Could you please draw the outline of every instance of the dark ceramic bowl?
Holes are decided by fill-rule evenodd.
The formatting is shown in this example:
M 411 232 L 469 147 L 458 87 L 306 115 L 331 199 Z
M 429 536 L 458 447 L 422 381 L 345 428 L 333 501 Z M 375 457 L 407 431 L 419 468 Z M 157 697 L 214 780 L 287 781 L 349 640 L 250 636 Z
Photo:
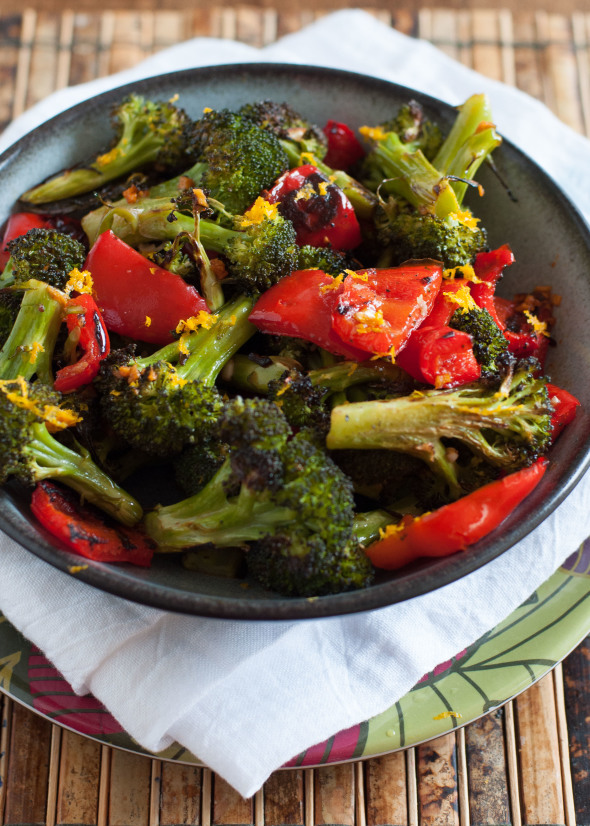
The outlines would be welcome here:
M 550 468 L 537 488 L 497 530 L 463 553 L 442 559 L 425 561 L 394 576 L 380 574 L 376 583 L 366 590 L 315 599 L 288 599 L 262 591 L 256 584 L 194 574 L 183 569 L 176 557 L 160 555 L 149 570 L 91 562 L 75 575 L 91 585 L 135 601 L 179 612 L 216 617 L 250 619 L 301 619 L 345 614 L 381 607 L 434 590 L 465 575 L 496 558 L 543 521 L 579 481 L 590 460 L 590 383 L 587 378 L 590 356 L 590 234 L 582 218 L 552 180 L 519 150 L 505 141 L 494 157 L 515 198 L 511 199 L 496 177 L 484 169 L 480 176 L 487 194 L 474 205 L 489 233 L 491 246 L 510 243 L 517 259 L 502 282 L 507 296 L 548 283 L 564 298 L 558 310 L 557 341 L 548 369 L 553 381 L 576 395 L 583 403 L 573 424 L 568 427 L 552 450 Z M 225 66 L 170 73 L 102 94 L 63 113 L 31 132 L 0 157 L 2 188 L 0 222 L 6 218 L 19 194 L 45 177 L 101 149 L 110 140 L 109 113 L 112 106 L 132 90 L 159 99 L 168 99 L 178 92 L 181 105 L 196 117 L 206 108 L 233 108 L 246 102 L 263 99 L 285 100 L 312 120 L 322 124 L 330 117 L 356 126 L 381 122 L 400 104 L 413 97 L 423 104 L 427 113 L 444 126 L 450 124 L 455 114 L 450 106 L 397 85 L 359 75 L 318 68 L 262 64 Z M 63 549 L 34 522 L 29 511 L 28 494 L 13 488 L 0 491 L 0 527 L 27 549 L 65 572 L 81 560 Z

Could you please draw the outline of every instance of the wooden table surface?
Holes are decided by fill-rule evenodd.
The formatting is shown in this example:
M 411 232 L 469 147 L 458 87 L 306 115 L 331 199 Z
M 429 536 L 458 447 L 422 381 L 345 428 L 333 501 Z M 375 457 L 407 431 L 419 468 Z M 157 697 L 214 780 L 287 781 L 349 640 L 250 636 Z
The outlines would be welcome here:
M 103 824 L 115 826 L 202 824 L 389 826 L 480 826 L 562 824 L 590 825 L 590 652 L 587 639 L 557 668 L 515 700 L 478 721 L 423 746 L 367 761 L 312 769 L 276 772 L 252 800 L 242 800 L 226 783 L 207 769 L 170 763 L 109 748 L 59 727 L 0 695 L 0 826 Z M 281 12 L 267 5 L 197 7 L 180 11 L 92 11 L 64 9 L 35 10 L 3 5 L 0 11 L 0 129 L 23 110 L 56 89 L 131 66 L 154 51 L 195 35 L 211 35 L 263 45 L 306 24 L 321 12 L 284 5 Z M 560 12 L 533 11 L 525 4 L 517 10 L 480 8 L 471 10 L 398 8 L 393 12 L 381 7 L 372 11 L 383 21 L 411 35 L 429 39 L 446 52 L 484 74 L 515 85 L 546 102 L 564 122 L 590 136 L 590 13 L 560 4 Z

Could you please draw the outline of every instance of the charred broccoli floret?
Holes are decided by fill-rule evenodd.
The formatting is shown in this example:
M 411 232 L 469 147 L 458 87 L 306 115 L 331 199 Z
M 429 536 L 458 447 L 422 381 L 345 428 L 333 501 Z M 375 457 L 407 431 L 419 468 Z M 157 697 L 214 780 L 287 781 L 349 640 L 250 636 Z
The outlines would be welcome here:
M 530 464 L 547 450 L 551 441 L 551 408 L 546 378 L 538 375 L 538 363 L 524 360 L 500 384 L 472 383 L 449 390 L 429 390 L 394 399 L 356 403 L 335 407 L 331 415 L 331 426 L 326 442 L 329 449 L 390 449 L 416 456 L 426 462 L 434 472 L 444 479 L 454 496 L 462 494 L 456 466 L 458 452 L 453 443 L 466 446 L 470 452 L 494 467 L 514 470 Z
M 63 290 L 73 269 L 82 269 L 86 256 L 85 247 L 70 235 L 53 229 L 34 228 L 8 243 L 9 258 L 0 278 L 0 287 L 19 286 L 32 279 L 42 281 L 51 286 Z
M 386 248 L 386 265 L 397 265 L 411 259 L 429 258 L 442 261 L 446 268 L 452 268 L 468 263 L 480 251 L 486 248 L 487 235 L 484 229 L 478 226 L 473 218 L 463 212 L 450 215 L 444 218 L 428 213 L 420 213 L 403 200 L 391 197 L 382 202 L 376 211 L 375 221 L 378 237 L 382 246 Z
M 412 151 L 420 149 L 428 160 L 432 160 L 440 148 L 443 141 L 443 136 L 439 127 L 426 117 L 422 106 L 416 100 L 412 100 L 401 106 L 394 118 L 382 124 L 381 128 L 387 132 L 395 132 L 403 143 L 411 146 Z
M 37 204 L 75 196 L 99 188 L 109 181 L 131 173 L 149 164 L 154 164 L 168 168 L 187 167 L 190 161 L 192 122 L 185 112 L 170 102 L 154 102 L 137 95 L 130 95 L 113 110 L 112 120 L 116 135 L 113 146 L 87 164 L 62 172 L 21 195 L 21 201 Z
M 492 317 L 488 310 L 477 307 L 469 309 L 457 309 L 449 321 L 449 327 L 465 332 L 471 336 L 474 355 L 481 368 L 483 379 L 497 379 L 507 372 L 514 360 L 509 351 L 506 338 Z
M 227 360 L 248 340 L 255 330 L 247 319 L 253 303 L 251 299 L 240 297 L 225 306 L 216 316 L 203 315 L 200 321 L 206 325 L 181 335 L 180 339 L 141 359 L 124 358 L 122 364 L 116 353 L 103 362 L 96 384 L 101 396 L 101 407 L 106 420 L 118 434 L 134 447 L 158 456 L 174 456 L 188 444 L 201 443 L 215 425 L 223 406 L 223 400 L 215 385 L 216 378 Z
M 56 479 L 75 490 L 87 501 L 95 505 L 124 524 L 132 525 L 142 517 L 142 509 L 138 502 L 117 485 L 95 465 L 87 451 L 81 448 L 74 450 L 60 443 L 52 434 L 76 423 L 78 417 L 74 412 L 62 406 L 62 396 L 44 384 L 27 382 L 23 377 L 13 381 L 0 380 L 0 484 L 13 477 L 31 486 L 44 479 Z
M 388 127 L 362 128 L 362 132 L 374 145 L 364 161 L 362 181 L 379 194 L 380 206 L 376 213 L 376 227 L 381 244 L 387 248 L 388 263 L 398 263 L 409 258 L 430 257 L 440 260 L 448 267 L 468 263 L 478 251 L 485 247 L 486 236 L 469 210 L 462 208 L 462 202 L 467 188 L 480 165 L 502 141 L 491 122 L 489 104 L 485 95 L 474 95 L 461 106 L 450 133 L 430 162 L 422 150 L 419 136 L 414 142 L 404 142 L 403 135 Z
M 241 114 L 251 119 L 262 128 L 276 135 L 289 158 L 291 165 L 298 166 L 301 153 L 311 153 L 319 160 L 323 159 L 327 152 L 327 140 L 322 130 L 316 125 L 306 120 L 290 106 L 286 103 L 279 103 L 267 100 L 256 103 L 246 104 L 239 110 Z
M 146 529 L 164 550 L 213 543 L 219 546 L 249 545 L 247 560 L 250 573 L 265 586 L 287 595 L 307 596 L 338 592 L 367 585 L 371 576 L 371 566 L 353 535 L 354 508 L 350 483 L 325 454 L 306 439 L 303 432 L 293 437 L 285 418 L 275 404 L 262 399 L 243 400 L 239 397 L 227 404 L 220 426 L 220 438 L 230 446 L 230 454 L 214 477 L 198 494 L 174 505 L 158 509 L 147 516 Z
M 155 200 L 147 199 L 136 206 L 125 205 L 111 210 L 104 208 L 85 217 L 83 224 L 91 241 L 107 227 L 128 244 L 136 246 L 147 241 L 161 241 L 172 240 L 182 234 L 197 237 L 203 248 L 224 256 L 229 276 L 248 294 L 264 291 L 296 268 L 298 249 L 295 231 L 291 223 L 280 215 L 277 207 L 259 198 L 244 215 L 234 216 L 235 228 L 229 229 L 210 219 L 199 218 L 197 227 L 191 206 L 163 198 Z
M 354 261 L 347 253 L 327 247 L 316 247 L 305 245 L 299 248 L 295 269 L 299 270 L 312 269 L 319 269 L 332 276 L 337 276 L 348 269 L 357 269 L 358 265 Z
M 199 165 L 189 173 L 195 184 L 205 189 L 231 213 L 240 214 L 247 210 L 264 189 L 270 187 L 279 176 L 289 168 L 288 158 L 275 134 L 262 128 L 246 115 L 224 111 L 208 111 L 195 125 L 196 146 L 199 151 Z

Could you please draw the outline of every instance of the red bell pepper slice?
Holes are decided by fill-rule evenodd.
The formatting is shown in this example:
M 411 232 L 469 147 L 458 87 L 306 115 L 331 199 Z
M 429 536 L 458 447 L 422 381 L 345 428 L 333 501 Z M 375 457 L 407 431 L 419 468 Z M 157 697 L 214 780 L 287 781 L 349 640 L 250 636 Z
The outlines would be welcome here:
M 333 315 L 333 328 L 340 338 L 367 352 L 378 354 L 399 353 L 407 342 L 410 335 L 431 312 L 442 281 L 442 266 L 440 262 L 426 260 L 407 263 L 395 268 L 361 270 L 346 277 L 339 295 L 336 311 Z
M 579 400 L 569 392 L 551 383 L 547 383 L 547 388 L 551 404 L 554 410 L 551 421 L 552 429 L 552 439 L 554 441 L 564 428 L 567 425 L 575 418 L 577 408 L 580 404 Z
M 333 183 L 313 165 L 308 164 L 288 171 L 282 175 L 265 195 L 265 199 L 273 204 L 278 204 L 279 212 L 293 223 L 296 233 L 297 243 L 301 246 L 331 247 L 338 250 L 351 250 L 361 243 L 361 232 L 358 220 L 351 203 L 342 190 Z
M 410 336 L 406 346 L 397 358 L 398 365 L 418 381 L 433 385 L 438 388 L 452 388 L 478 379 L 481 375 L 481 369 L 473 353 L 472 340 L 467 333 L 453 329 L 448 324 L 458 305 L 450 299 L 447 294 L 457 292 L 468 283 L 465 279 L 459 278 L 443 282 L 435 301 L 431 312 L 422 324 Z
M 179 276 L 155 265 L 119 238 L 110 230 L 100 235 L 91 249 L 86 260 L 85 267 L 91 272 L 96 299 L 108 329 L 141 341 L 162 345 L 172 342 L 174 337 L 173 333 L 180 321 L 195 316 L 201 311 L 209 312 L 206 303 L 194 287 L 188 284 Z
M 113 563 L 125 562 L 144 567 L 149 566 L 156 547 L 154 542 L 137 528 L 131 528 L 117 524 L 108 524 L 100 513 L 88 505 L 80 505 L 73 493 L 62 489 L 47 480 L 38 484 L 32 495 L 31 508 L 34 515 L 48 532 L 60 540 L 66 548 L 83 557 L 102 562 Z
M 324 127 L 323 131 L 327 139 L 328 145 L 328 150 L 323 162 L 333 169 L 342 170 L 347 170 L 364 157 L 365 150 L 353 131 L 347 124 L 333 120 L 329 120 Z
M 301 338 L 314 343 L 331 353 L 356 361 L 366 360 L 366 352 L 344 341 L 337 335 L 332 326 L 332 318 L 336 308 L 342 284 L 319 269 L 296 271 L 285 277 L 260 296 L 248 318 L 258 329 L 265 333 Z
M 480 540 L 501 524 L 536 486 L 542 478 L 548 463 L 545 458 L 541 458 L 532 465 L 494 481 L 450 504 L 416 518 L 410 516 L 404 517 L 397 530 L 372 544 L 366 549 L 366 553 L 377 568 L 396 570 L 422 557 L 443 557 L 462 550 Z
M 103 319 L 94 299 L 89 294 L 82 294 L 74 298 L 69 299 L 65 307 L 66 323 L 70 336 L 70 340 L 81 349 L 82 355 L 78 361 L 64 367 L 57 372 L 54 384 L 54 388 L 62 393 L 70 393 L 91 382 L 99 371 L 100 361 L 106 357 L 110 351 L 110 343 L 107 330 Z
M 0 250 L 0 270 L 3 270 L 10 256 L 7 246 L 9 242 L 25 234 L 31 229 L 38 228 L 44 229 L 50 227 L 50 222 L 38 214 L 26 212 L 13 213 L 8 219 Z

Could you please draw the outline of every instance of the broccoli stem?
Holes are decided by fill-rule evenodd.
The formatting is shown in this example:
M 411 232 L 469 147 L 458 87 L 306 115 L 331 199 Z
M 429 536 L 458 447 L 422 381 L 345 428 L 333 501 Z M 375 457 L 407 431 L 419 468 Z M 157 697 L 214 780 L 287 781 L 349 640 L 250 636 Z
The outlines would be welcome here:
M 30 442 L 25 446 L 24 451 L 33 461 L 32 470 L 35 482 L 48 478 L 57 479 L 78 492 L 84 498 L 125 525 L 133 525 L 141 519 L 143 512 L 139 503 L 118 485 L 93 462 L 88 451 L 80 447 L 79 453 L 63 445 L 52 436 L 44 423 L 37 422 L 32 425 Z
M 52 360 L 53 354 L 62 319 L 62 303 L 51 295 L 52 289 L 40 282 L 30 281 L 30 285 L 38 285 L 26 291 L 18 314 L 10 334 L 0 352 L 0 379 L 11 380 L 21 376 L 28 380 L 35 375 L 46 384 L 53 385 Z
M 452 166 L 458 154 L 464 145 L 477 131 L 482 122 L 490 124 L 492 120 L 492 112 L 488 97 L 484 94 L 475 94 L 470 97 L 460 106 L 452 127 L 432 162 L 434 167 L 442 173 L 447 174 L 455 174 L 450 172 Z
M 170 198 L 178 196 L 180 190 L 180 184 L 182 179 L 190 179 L 196 187 L 200 181 L 208 166 L 205 162 L 197 161 L 192 167 L 179 175 L 163 182 L 152 186 L 149 191 L 149 199 L 156 199 L 164 197 Z
M 489 127 L 469 137 L 454 157 L 448 169 L 448 175 L 469 180 L 472 180 L 483 161 L 501 144 L 502 140 L 493 127 Z M 461 205 L 469 184 L 461 180 L 453 180 L 451 184 L 456 194 L 459 205 Z
M 217 313 L 215 321 L 209 329 L 202 327 L 186 336 L 182 341 L 178 340 L 158 350 L 154 353 L 136 362 L 139 368 L 145 368 L 158 361 L 165 361 L 177 365 L 176 370 L 179 376 L 186 381 L 199 381 L 207 385 L 213 385 L 220 372 L 226 363 L 254 334 L 255 328 L 248 319 L 255 301 L 253 297 L 239 296 L 227 304 Z M 180 363 L 187 351 L 188 356 L 184 362 Z
M 354 386 L 385 380 L 393 382 L 407 380 L 407 376 L 401 368 L 384 360 L 359 363 L 348 361 L 341 361 L 328 366 L 312 370 L 307 374 L 313 386 L 326 387 L 330 393 L 341 393 Z M 297 366 L 295 360 L 277 356 L 268 357 L 270 363 L 263 365 L 257 364 L 248 355 L 237 354 L 228 365 L 223 377 L 235 387 L 245 392 L 267 393 L 271 382 L 280 378 L 285 372 Z
M 376 510 L 362 513 L 357 513 L 354 518 L 353 527 L 353 534 L 355 538 L 361 545 L 365 547 L 380 538 L 380 530 L 384 529 L 395 521 L 389 513 L 383 510 Z
M 14 262 L 11 256 L 7 262 L 0 276 L 0 289 L 6 288 L 11 286 L 15 283 L 14 268 Z
M 251 491 L 243 484 L 237 497 L 228 497 L 225 488 L 232 475 L 231 461 L 227 459 L 213 478 L 198 494 L 166 507 L 160 507 L 146 516 L 145 523 L 146 531 L 157 543 L 162 551 L 171 550 L 210 543 L 224 547 L 236 546 L 265 537 L 278 526 L 292 524 L 296 517 L 295 513 L 290 509 L 275 505 L 264 496 Z

